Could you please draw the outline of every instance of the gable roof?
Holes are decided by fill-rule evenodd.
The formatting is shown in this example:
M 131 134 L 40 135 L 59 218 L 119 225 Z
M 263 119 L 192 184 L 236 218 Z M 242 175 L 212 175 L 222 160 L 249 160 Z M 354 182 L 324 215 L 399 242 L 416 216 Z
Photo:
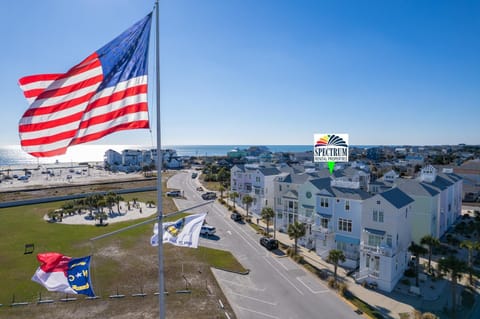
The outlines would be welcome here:
M 277 168 L 273 167 L 269 167 L 267 168 L 258 168 L 258 172 L 259 171 L 265 176 L 277 175 L 281 173 Z
M 402 191 L 397 187 L 384 192 L 378 195 L 382 197 L 392 204 L 392 205 L 398 209 L 403 207 L 413 202 L 414 200 L 409 196 Z

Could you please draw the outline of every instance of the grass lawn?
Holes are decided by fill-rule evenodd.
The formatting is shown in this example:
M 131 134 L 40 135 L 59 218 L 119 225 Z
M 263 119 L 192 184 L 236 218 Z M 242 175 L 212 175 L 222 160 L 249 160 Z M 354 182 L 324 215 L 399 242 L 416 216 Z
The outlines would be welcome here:
M 106 227 L 98 227 L 87 225 L 68 225 L 47 223 L 42 218 L 47 212 L 60 207 L 63 201 L 43 204 L 0 209 L 0 233 L 2 237 L 0 244 L 0 277 L 2 281 L 0 292 L 0 318 L 43 318 L 39 307 L 48 311 L 48 318 L 77 317 L 153 318 L 158 317 L 158 297 L 152 295 L 158 291 L 158 262 L 157 247 L 151 247 L 149 243 L 153 225 L 144 225 L 92 243 L 89 239 L 139 222 L 146 219 L 111 224 Z M 235 317 L 210 271 L 211 266 L 242 272 L 246 271 L 230 253 L 201 247 L 193 249 L 164 245 L 165 287 L 169 294 L 166 298 L 167 317 L 190 318 L 211 318 L 224 313 L 219 310 L 218 299 L 222 299 L 230 316 Z M 92 255 L 91 275 L 93 287 L 100 300 L 92 301 L 83 300 L 83 296 L 79 296 L 79 301 L 68 303 L 55 302 L 49 305 L 36 305 L 40 292 L 43 299 L 49 298 L 57 300 L 66 296 L 49 291 L 30 279 L 39 265 L 35 254 L 48 251 L 59 252 L 72 257 Z M 155 191 L 121 196 L 130 201 L 135 197 L 142 202 L 156 199 Z M 164 214 L 176 211 L 170 199 L 165 198 Z M 16 302 L 34 302 L 30 305 L 16 308 L 9 307 L 14 295 Z M 35 250 L 33 254 L 24 255 L 24 244 L 35 244 Z M 121 300 L 108 299 L 108 295 L 118 292 L 128 296 Z M 192 292 L 188 295 L 174 292 L 185 288 L 185 277 Z M 143 298 L 134 298 L 129 295 L 143 291 L 149 295 Z

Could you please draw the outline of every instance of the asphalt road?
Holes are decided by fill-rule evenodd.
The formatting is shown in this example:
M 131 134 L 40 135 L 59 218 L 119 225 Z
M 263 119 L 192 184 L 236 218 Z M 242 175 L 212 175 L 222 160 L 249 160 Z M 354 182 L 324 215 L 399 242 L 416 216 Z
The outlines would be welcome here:
M 268 251 L 259 244 L 259 236 L 252 228 L 245 224 L 240 224 L 230 219 L 230 214 L 225 207 L 217 202 L 195 209 L 195 213 L 208 211 L 207 223 L 216 227 L 216 236 L 209 238 L 201 238 L 200 245 L 231 251 L 234 256 L 251 272 L 247 275 L 241 275 L 217 270 L 213 271 L 224 293 L 239 319 L 275 318 L 282 319 L 305 318 L 359 318 L 352 307 L 340 300 L 337 294 L 328 289 L 320 280 L 287 257 L 283 257 Z M 182 172 L 170 178 L 167 184 L 169 188 L 175 188 L 183 190 L 185 199 L 175 199 L 178 209 L 185 209 L 204 201 L 200 198 L 201 192 L 196 191 L 196 187 L 200 186 L 197 180 L 191 178 L 191 172 Z

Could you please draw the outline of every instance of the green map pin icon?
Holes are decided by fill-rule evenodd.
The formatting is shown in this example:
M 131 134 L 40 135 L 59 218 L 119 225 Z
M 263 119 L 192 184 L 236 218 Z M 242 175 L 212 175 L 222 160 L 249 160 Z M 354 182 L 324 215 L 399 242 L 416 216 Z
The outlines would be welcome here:
M 333 174 L 334 169 L 335 165 L 335 162 L 330 162 L 329 160 L 328 165 L 328 167 L 331 175 L 332 174 Z

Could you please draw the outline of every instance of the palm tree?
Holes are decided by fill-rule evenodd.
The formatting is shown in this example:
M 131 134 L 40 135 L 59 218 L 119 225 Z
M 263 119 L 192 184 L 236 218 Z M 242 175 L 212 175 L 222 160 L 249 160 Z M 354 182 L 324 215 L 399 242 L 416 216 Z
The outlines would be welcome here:
M 249 208 L 253 201 L 253 198 L 251 196 L 247 194 L 242 199 L 242 203 L 245 205 L 246 209 L 246 216 L 248 219 L 249 213 Z
M 302 237 L 306 234 L 306 229 L 304 224 L 297 221 L 293 222 L 295 223 L 289 224 L 287 231 L 288 234 L 290 239 L 294 239 L 294 253 L 296 256 L 297 252 L 297 244 L 298 238 Z
M 472 270 L 473 264 L 472 259 L 473 261 L 473 255 L 475 250 L 480 250 L 480 243 L 475 241 L 465 240 L 460 243 L 460 248 L 466 248 L 468 251 L 468 263 L 469 281 L 471 285 L 473 285 L 473 281 Z
M 222 185 L 219 186 L 219 191 L 221 196 L 219 197 L 223 199 L 223 192 L 225 191 L 225 187 Z
M 425 254 L 427 251 L 427 249 L 420 245 L 419 245 L 412 241 L 411 245 L 408 247 L 408 251 L 412 253 L 415 257 L 415 268 L 416 284 L 417 288 L 419 285 L 419 259 L 420 255 Z
M 95 214 L 95 220 L 99 219 L 99 224 L 102 225 L 103 225 L 103 221 L 107 219 L 108 218 L 107 214 L 102 211 Z
M 439 260 L 438 264 L 439 272 L 442 274 L 450 274 L 451 285 L 452 297 L 452 317 L 455 318 L 456 306 L 456 298 L 457 282 L 461 277 L 462 273 L 467 270 L 467 265 L 464 261 L 457 259 L 455 256 L 451 255 L 446 258 Z
M 329 253 L 327 259 L 328 262 L 333 263 L 334 267 L 334 278 L 335 284 L 337 281 L 337 272 L 338 264 L 341 262 L 345 262 L 346 258 L 342 250 L 334 249 L 333 249 L 329 251 Z
M 237 199 L 240 195 L 239 196 L 238 192 L 232 192 L 231 194 L 230 192 L 230 196 L 229 194 L 231 200 L 233 201 L 233 207 L 235 208 L 236 197 Z
M 421 238 L 420 243 L 422 245 L 427 245 L 428 247 L 428 271 L 430 274 L 432 269 L 431 266 L 431 260 L 433 248 L 438 246 L 440 245 L 440 241 L 436 238 L 431 235 L 426 235 Z
M 118 213 L 120 214 L 120 201 L 122 201 L 125 199 L 122 196 L 118 195 L 117 194 L 114 198 L 115 202 L 117 206 Z
M 146 203 L 150 209 L 154 204 L 155 206 L 155 201 L 151 200 L 147 201 Z
M 267 227 L 267 236 L 269 233 L 269 223 L 272 218 L 273 220 L 274 214 L 275 216 L 274 210 L 270 207 L 263 207 L 261 213 L 262 218 L 266 221 Z

